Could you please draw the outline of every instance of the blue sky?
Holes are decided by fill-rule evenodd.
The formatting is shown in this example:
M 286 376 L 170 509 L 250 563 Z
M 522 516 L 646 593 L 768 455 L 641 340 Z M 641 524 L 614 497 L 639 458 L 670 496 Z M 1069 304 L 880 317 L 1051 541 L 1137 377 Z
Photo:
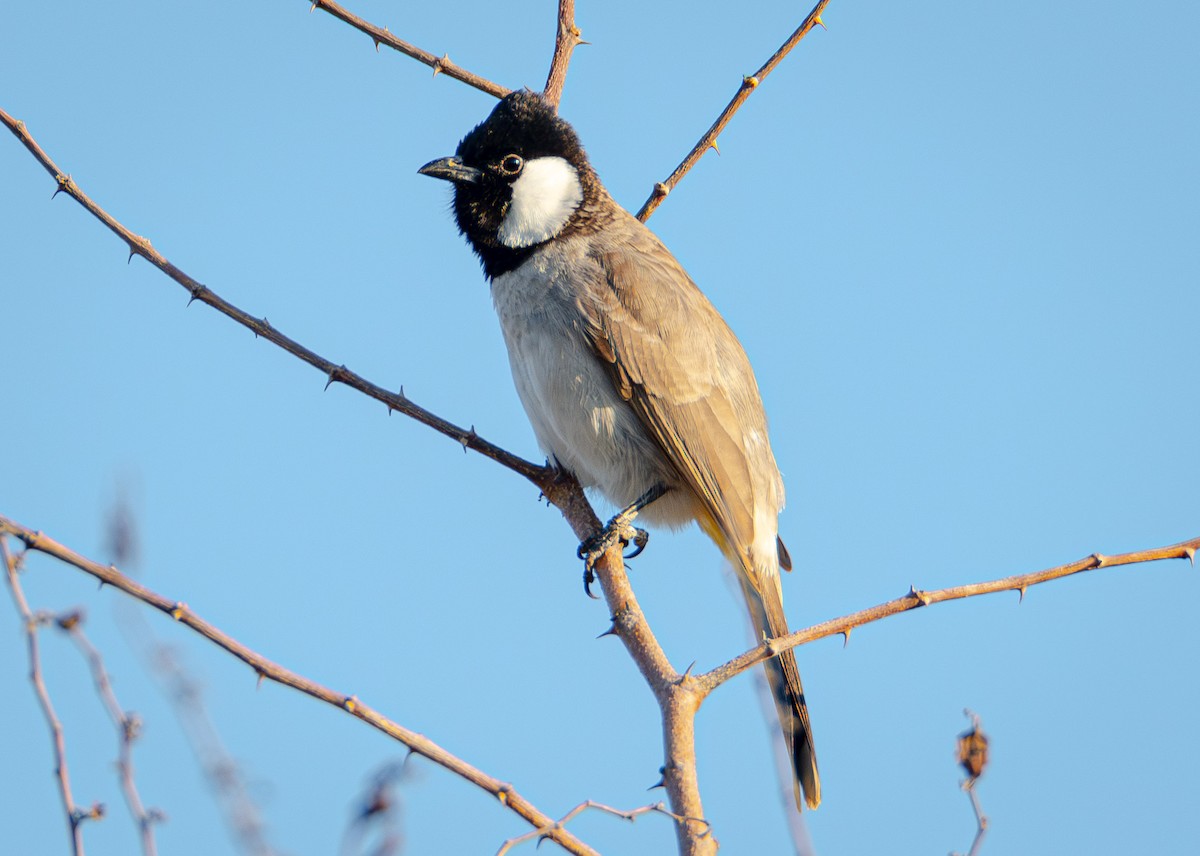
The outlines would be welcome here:
M 1200 10 L 1191 3 L 855 4 L 832 2 L 818 30 L 769 79 L 650 222 L 737 331 L 757 370 L 790 500 L 780 525 L 798 569 L 784 581 L 788 620 L 798 628 L 903 594 L 1179 541 L 1200 534 L 1198 360 Z M 126 495 L 140 529 L 140 578 L 284 665 L 362 699 L 514 786 L 555 816 L 588 797 L 625 809 L 648 803 L 662 758 L 656 708 L 618 642 L 593 638 L 607 626 L 605 607 L 582 596 L 571 531 L 523 480 L 320 376 L 187 296 L 65 197 L 13 137 L 0 138 L 0 360 L 7 377 L 0 512 L 104 560 L 106 510 Z M 301 2 L 170 4 L 116 0 L 10 5 L 0 11 L 0 106 L 21 120 L 84 190 L 193 277 L 322 354 L 528 458 L 539 454 L 516 396 L 484 280 L 448 216 L 448 188 L 415 173 L 488 113 L 493 100 L 393 53 Z M 1189 786 L 1200 752 L 1188 735 L 1197 710 L 1197 572 L 1175 562 L 1099 572 L 1031 590 L 925 609 L 799 650 L 821 762 L 825 804 L 804 817 L 817 852 L 941 853 L 968 848 L 974 825 L 952 756 L 964 706 L 981 713 L 994 753 L 979 794 L 993 824 L 983 852 L 1156 852 L 1191 839 Z M 615 198 L 634 210 L 809 8 L 772 2 L 737 8 L 582 2 L 576 16 L 589 45 L 577 50 L 562 105 Z M 203 688 L 208 712 L 247 779 L 276 848 L 298 854 L 335 852 L 363 783 L 403 751 L 361 724 L 276 685 L 257 688 L 249 670 L 155 614 L 146 617 Z M 163 854 L 228 853 L 233 847 L 173 713 L 129 638 L 119 596 L 48 560 L 31 560 L 24 582 L 35 609 L 85 608 L 121 700 L 147 722 L 136 756 L 143 799 L 170 815 L 157 834 Z M 727 853 L 784 853 L 790 846 L 753 678 L 721 688 L 698 714 L 700 774 L 706 810 Z M 658 533 L 631 573 L 644 609 L 676 667 L 710 668 L 748 647 L 748 630 L 718 553 L 698 532 Z M 553 35 L 553 3 L 355 3 L 353 11 L 506 86 L 542 85 Z M 0 813 L 10 852 L 65 852 L 47 735 L 26 680 L 19 621 L 0 606 L 0 682 L 5 692 Z M 116 743 L 79 659 L 62 638 L 45 633 L 46 678 L 64 720 L 77 800 L 108 802 L 110 817 L 86 830 L 92 853 L 135 851 L 112 769 Z M 492 853 L 523 825 L 482 793 L 420 760 L 402 790 L 407 853 Z M 602 852 L 670 853 L 670 822 L 583 816 L 572 827 Z

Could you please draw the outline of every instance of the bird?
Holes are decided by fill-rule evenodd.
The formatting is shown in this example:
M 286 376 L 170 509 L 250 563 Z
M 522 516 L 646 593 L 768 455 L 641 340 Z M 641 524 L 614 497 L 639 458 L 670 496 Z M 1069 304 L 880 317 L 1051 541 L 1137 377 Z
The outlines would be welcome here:
M 777 532 L 785 497 L 783 482 L 772 451 L 760 392 L 746 352 L 729 326 L 657 235 L 612 199 L 593 168 L 575 130 L 541 94 L 525 89 L 509 93 L 458 145 L 454 155 L 427 162 L 417 172 L 452 183 L 456 225 L 481 262 L 500 323 L 518 395 L 547 460 L 638 519 L 675 528 L 696 521 L 734 567 L 756 635 L 765 639 L 789 633 L 783 609 L 780 569 L 791 570 L 791 560 Z M 821 791 L 807 704 L 794 652 L 788 649 L 764 663 L 794 772 L 793 788 L 797 809 L 818 807 Z

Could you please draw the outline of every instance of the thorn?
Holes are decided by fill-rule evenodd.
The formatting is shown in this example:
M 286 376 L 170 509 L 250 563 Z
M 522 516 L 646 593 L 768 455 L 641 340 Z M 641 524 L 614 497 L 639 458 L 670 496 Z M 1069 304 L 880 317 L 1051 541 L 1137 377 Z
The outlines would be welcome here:
M 717 143 L 715 139 L 710 142 L 709 146 L 712 150 L 716 152 L 719 157 L 721 153 Z
M 201 299 L 201 295 L 208 289 L 201 285 L 197 285 L 194 289 L 190 289 L 190 297 L 187 305 L 189 306 L 198 299 Z
M 256 691 L 261 689 L 261 687 L 266 676 L 262 671 L 256 670 L 257 679 L 256 680 Z
M 348 371 L 344 365 L 337 366 L 329 372 L 328 379 L 326 384 L 323 390 L 328 390 L 331 384 L 341 379 L 337 376 L 344 374 Z
M 52 200 L 61 192 L 70 190 L 71 179 L 70 175 L 56 174 L 55 178 L 58 184 L 58 186 L 52 196 Z
M 609 628 L 597 636 L 596 639 L 600 639 L 604 638 L 608 636 L 617 636 L 618 634 L 616 627 L 615 621 L 613 621 Z
M 188 608 L 184 602 L 176 602 L 170 614 L 173 619 L 180 622 Z
M 509 787 L 508 785 L 504 785 L 498 790 L 496 795 L 501 804 L 507 806 L 509 797 L 508 798 Z
M 1027 586 L 1022 585 L 1018 590 L 1019 594 L 1019 605 L 1022 603 L 1027 590 Z
M 659 769 L 660 777 L 658 781 L 650 786 L 647 791 L 665 787 L 665 767 L 660 767 Z
M 743 76 L 743 86 L 749 89 L 755 89 L 759 84 L 759 79 L 755 76 Z
M 310 7 L 310 14 L 317 9 L 320 4 L 320 0 L 313 0 L 313 1 Z
M 684 673 L 681 677 L 679 683 L 683 684 L 682 683 L 690 678 L 692 671 L 696 664 L 696 661 L 692 661 L 692 662 L 687 668 Z
M 433 65 L 433 77 L 435 77 L 442 72 L 443 66 L 451 64 L 448 54 L 444 54 L 442 57 L 435 61 Z
M 1196 552 L 1195 548 L 1189 546 L 1184 549 L 1184 555 L 1188 558 L 1190 563 L 1193 568 L 1195 567 L 1195 556 Z
M 380 42 L 378 38 L 373 37 L 373 41 L 376 52 L 379 53 L 380 51 Z
M 927 606 L 930 602 L 927 593 L 918 590 L 913 586 L 910 585 L 910 590 L 907 596 L 915 598 L 919 602 L 921 606 Z
M 844 643 L 843 647 L 844 649 L 848 647 L 851 631 L 852 628 L 848 628 L 842 632 L 844 639 Z
M 818 25 L 824 30 L 828 31 L 828 29 L 823 21 L 822 17 L 818 14 L 814 19 L 814 24 Z
M 1102 554 L 1097 552 L 1092 554 L 1091 558 L 1096 562 L 1095 567 L 1102 567 L 1107 560 L 1107 557 Z

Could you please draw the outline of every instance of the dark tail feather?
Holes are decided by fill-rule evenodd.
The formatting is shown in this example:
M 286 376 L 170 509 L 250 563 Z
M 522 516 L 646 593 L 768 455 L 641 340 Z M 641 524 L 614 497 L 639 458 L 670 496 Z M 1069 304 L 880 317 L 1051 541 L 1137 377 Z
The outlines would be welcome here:
M 813 809 L 817 808 L 821 800 L 820 784 L 809 716 L 802 683 L 793 651 L 789 650 L 763 664 L 775 703 L 786 745 L 791 757 L 794 774 L 794 792 L 797 808 L 802 810 L 804 804 Z M 772 637 L 782 636 L 788 633 L 781 602 L 772 580 L 763 581 L 764 591 L 759 591 L 747 575 L 739 573 L 739 577 L 756 633 Z

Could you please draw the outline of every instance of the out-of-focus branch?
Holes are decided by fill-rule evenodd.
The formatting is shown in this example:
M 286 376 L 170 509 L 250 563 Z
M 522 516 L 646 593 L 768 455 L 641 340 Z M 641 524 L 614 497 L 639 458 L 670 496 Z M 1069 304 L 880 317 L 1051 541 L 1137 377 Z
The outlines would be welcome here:
M 157 852 L 153 825 L 163 817 L 160 811 L 145 809 L 135 783 L 132 758 L 132 746 L 141 733 L 141 720 L 137 715 L 124 710 L 117 699 L 108 676 L 101 653 L 89 640 L 82 627 L 84 618 L 82 610 L 76 610 L 55 617 L 55 624 L 69 635 L 87 661 L 98 696 L 117 729 L 118 741 L 117 773 L 127 805 L 139 832 L 143 853 L 147 856 L 154 856 Z
M 668 810 L 662 802 L 644 806 L 630 810 L 621 810 L 592 800 L 588 800 L 576 806 L 554 824 L 554 828 L 559 828 L 583 812 L 590 809 L 614 815 L 622 819 L 632 822 L 640 815 L 653 812 L 663 814 L 674 819 L 677 823 L 687 820 Z M 544 837 L 548 829 L 532 831 L 505 841 L 497 852 L 496 856 L 502 856 L 519 844 Z
M 655 185 L 650 195 L 636 215 L 643 223 L 649 218 L 670 192 L 710 148 L 716 149 L 716 140 L 733 116 L 750 95 L 799 42 L 817 25 L 824 26 L 820 16 L 830 0 L 819 0 L 801 24 L 776 52 L 752 75 L 744 77 L 738 90 L 710 128 L 666 180 Z
M 466 70 L 451 61 L 447 54 L 440 57 L 396 37 L 386 28 L 369 23 L 331 0 L 310 0 L 310 11 L 320 9 L 371 37 L 377 49 L 382 44 L 431 67 L 435 76 L 440 73 L 460 81 L 498 98 L 505 97 L 511 90 Z
M 549 72 L 543 95 L 557 110 L 560 102 L 570 60 L 575 47 L 583 43 L 580 30 L 575 23 L 574 12 L 575 0 L 559 0 L 558 8 L 556 41 Z
M 42 676 L 38 632 L 39 626 L 47 622 L 50 617 L 43 615 L 35 615 L 29 607 L 18 577 L 18 558 L 9 552 L 5 537 L 0 532 L 0 559 L 3 563 L 11 595 L 24 624 L 28 651 L 29 676 L 50 731 L 55 759 L 55 772 L 74 856 L 83 856 L 84 848 L 81 825 L 85 820 L 102 818 L 104 814 L 104 804 L 97 803 L 87 810 L 78 808 L 72 795 L 63 728 L 54 708 Z
M 980 717 L 969 710 L 963 711 L 972 721 L 972 727 L 958 737 L 958 761 L 968 776 L 962 784 L 962 789 L 968 794 L 976 819 L 976 833 L 967 856 L 978 856 L 984 838 L 988 827 L 988 819 L 983 813 L 975 787 L 987 764 L 989 757 L 987 736 L 982 731 Z
M 403 744 L 408 748 L 492 794 L 505 806 L 537 828 L 552 827 L 554 821 L 535 807 L 509 784 L 492 777 L 450 753 L 426 737 L 402 726 L 350 695 L 336 692 L 277 664 L 249 648 L 191 611 L 186 604 L 168 599 L 121 573 L 113 566 L 104 567 L 46 536 L 0 515 L 0 538 L 8 534 L 20 539 L 28 549 L 48 555 L 66 563 L 168 615 L 247 664 L 258 676 L 292 688 L 346 712 Z M 547 836 L 569 852 L 579 854 L 595 854 L 594 850 L 565 830 L 552 830 Z M 10 571 L 10 580 L 15 580 L 15 571 Z
M 96 203 L 67 175 L 63 173 L 28 132 L 24 124 L 0 109 L 0 122 L 9 128 L 57 182 L 59 192 L 65 192 L 127 244 L 131 255 L 141 256 L 189 292 L 192 301 L 205 303 L 265 339 L 321 371 L 327 377 L 327 384 L 341 383 L 385 404 L 390 409 L 402 413 L 457 441 L 464 447 L 478 452 L 525 477 L 542 489 L 552 474 L 547 468 L 525 460 L 481 438 L 473 428 L 466 430 L 417 405 L 405 396 L 402 389 L 397 393 L 386 390 L 354 372 L 319 355 L 279 331 L 264 318 L 255 318 L 227 301 L 171 263 L 153 248 L 149 240 L 133 233 Z
M 815 640 L 838 634 L 848 635 L 855 628 L 894 615 L 936 603 L 1004 591 L 1018 591 L 1022 599 L 1029 587 L 1067 576 L 1097 569 L 1169 559 L 1187 559 L 1194 564 L 1196 552 L 1200 549 L 1200 536 L 1174 545 L 1109 556 L 1096 553 L 1075 562 L 1040 571 L 983 582 L 924 592 L 913 588 L 904 596 L 882 604 L 794 632 L 786 636 L 767 640 L 757 647 L 697 677 L 697 682 L 702 696 L 729 679 L 759 663 L 784 651 Z

